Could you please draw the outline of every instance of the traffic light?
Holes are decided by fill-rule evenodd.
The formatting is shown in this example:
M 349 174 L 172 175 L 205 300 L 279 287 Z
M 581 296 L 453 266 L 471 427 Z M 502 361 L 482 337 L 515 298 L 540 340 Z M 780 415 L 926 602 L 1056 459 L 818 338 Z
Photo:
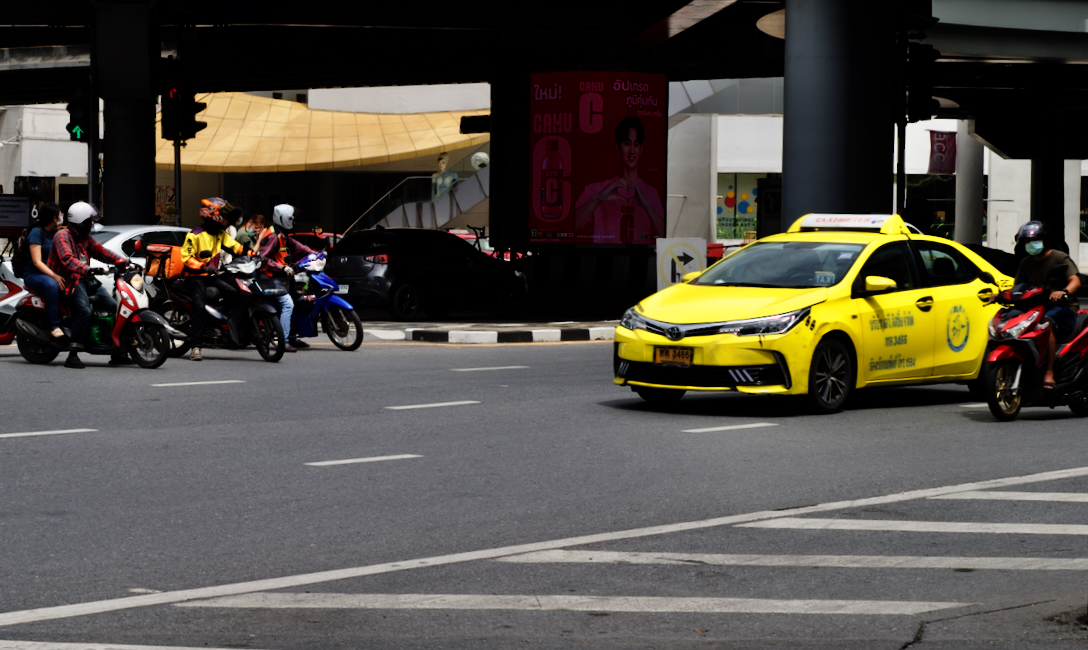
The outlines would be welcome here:
M 207 127 L 206 123 L 195 119 L 196 115 L 206 109 L 206 104 L 194 100 L 192 93 L 188 93 L 178 87 L 171 87 L 166 94 L 162 96 L 161 127 L 162 138 L 171 141 L 185 141 L 195 137 L 196 133 Z
M 910 43 L 908 47 L 905 78 L 907 93 L 907 114 L 908 122 L 914 122 L 931 119 L 933 115 L 939 111 L 940 103 L 932 97 L 933 93 L 932 79 L 935 61 L 940 57 L 940 52 L 932 46 L 919 43 Z
M 93 135 L 92 130 L 97 131 L 98 122 L 97 98 L 92 98 L 86 87 L 81 84 L 73 87 L 70 93 L 67 109 L 70 116 L 66 129 L 70 135 L 70 140 L 85 142 L 90 140 Z

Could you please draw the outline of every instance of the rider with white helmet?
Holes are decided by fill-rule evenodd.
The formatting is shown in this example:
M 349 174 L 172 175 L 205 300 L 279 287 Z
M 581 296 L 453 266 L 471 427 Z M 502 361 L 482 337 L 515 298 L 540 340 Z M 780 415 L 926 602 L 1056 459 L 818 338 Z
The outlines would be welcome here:
M 70 339 L 69 354 L 64 367 L 75 368 L 85 368 L 77 353 L 83 349 L 89 330 L 92 312 L 88 290 L 85 281 L 91 269 L 88 262 L 92 257 L 108 264 L 127 265 L 127 259 L 106 249 L 89 236 L 100 214 L 91 204 L 81 201 L 72 204 L 68 209 L 66 222 L 68 227 L 58 232 L 54 237 L 48 267 L 63 278 L 65 287 L 63 300 L 73 319 L 72 333 Z M 95 292 L 101 302 L 102 308 L 112 313 L 116 308 L 116 304 L 109 292 L 100 283 Z M 122 352 L 111 356 L 110 365 L 117 365 L 132 362 Z
M 289 204 L 275 205 L 273 212 L 273 226 L 267 229 L 261 237 L 261 242 L 257 254 L 266 259 L 263 272 L 270 276 L 276 275 L 286 276 L 289 284 L 295 273 L 290 264 L 314 252 L 290 236 L 294 229 L 295 221 L 295 207 Z M 281 308 L 280 319 L 288 352 L 294 352 L 298 348 L 310 347 L 296 337 L 290 337 L 291 318 L 294 308 L 292 292 L 278 297 Z

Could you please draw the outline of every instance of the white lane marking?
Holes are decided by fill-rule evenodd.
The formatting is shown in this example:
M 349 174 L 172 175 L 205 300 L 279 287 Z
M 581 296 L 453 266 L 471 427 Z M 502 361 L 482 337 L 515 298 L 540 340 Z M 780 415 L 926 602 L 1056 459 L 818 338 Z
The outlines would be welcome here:
M 439 403 L 410 405 L 394 406 L 387 406 L 386 409 L 393 410 L 406 410 L 413 409 L 436 408 L 441 407 L 479 404 L 479 401 L 466 400 L 462 401 L 455 401 Z
M 778 423 L 762 422 L 753 423 L 713 427 L 684 430 L 681 433 L 702 433 L 744 429 L 779 426 Z
M 18 432 L 14 433 L 0 434 L 0 438 L 13 438 L 68 434 L 96 432 L 99 430 L 93 429 L 68 429 L 66 430 L 57 430 L 30 432 Z
M 915 615 L 936 610 L 967 606 L 974 603 L 944 602 L 830 600 L 783 600 L 739 598 L 641 597 L 542 595 L 378 594 L 296 593 L 259 593 L 202 601 L 182 603 L 177 606 L 186 607 L 247 608 L 389 609 L 430 610 L 490 610 L 628 612 L 799 614 L 882 615 Z
M 987 408 L 989 404 L 985 403 L 968 403 L 966 404 L 960 404 L 960 407 L 967 408 Z
M 378 564 L 168 592 L 0 613 L 0 627 L 40 621 L 53 620 L 203 599 L 312 585 L 373 575 L 492 559 L 519 554 L 726 526 L 756 521 L 924 499 L 944 494 L 989 489 L 1088 476 L 1088 466 L 982 481 L 788 509 L 755 512 L 715 518 L 557 539 L 539 542 Z
M 132 645 L 90 643 L 66 643 L 0 640 L 0 650 L 228 650 L 212 648 L 206 646 L 198 647 Z
M 492 371 L 520 369 L 528 369 L 528 366 L 520 365 L 514 365 L 512 366 L 490 367 L 462 368 L 452 368 L 451 371 L 458 372 Z
M 423 456 L 408 454 L 402 454 L 400 455 L 394 455 L 375 457 L 349 459 L 326 461 L 304 463 L 304 465 L 318 467 L 351 464 L 375 462 L 391 460 L 419 458 Z
M 803 518 L 787 518 L 778 519 L 742 524 L 737 527 L 816 530 L 844 530 L 945 533 L 1067 535 L 1088 535 L 1088 525 L 1040 524 L 965 522 L 873 520 Z
M 985 491 L 972 491 L 934 497 L 934 499 L 992 500 L 1031 501 L 1061 502 L 1076 503 L 1088 503 L 1088 493 L 1046 492 Z
M 208 385 L 247 383 L 243 380 L 210 380 L 208 381 L 180 382 L 174 383 L 168 383 L 150 384 L 154 387 L 178 387 L 185 386 Z
M 1072 558 L 973 557 L 805 555 L 708 554 L 553 550 L 500 558 L 496 561 L 514 563 L 577 563 L 651 565 L 789 567 L 927 569 L 1026 570 L 1069 571 L 1088 571 L 1088 558 Z

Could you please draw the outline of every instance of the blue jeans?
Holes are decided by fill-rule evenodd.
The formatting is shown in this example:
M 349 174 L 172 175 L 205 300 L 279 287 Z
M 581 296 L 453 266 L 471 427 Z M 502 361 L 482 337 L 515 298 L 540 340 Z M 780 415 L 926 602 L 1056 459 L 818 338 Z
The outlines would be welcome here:
M 280 319 L 284 341 L 288 341 L 291 327 L 291 319 L 294 309 L 293 298 L 289 292 L 278 297 L 281 310 Z
M 42 298 L 45 304 L 50 327 L 54 328 L 60 325 L 58 285 L 55 280 L 51 277 L 42 273 L 27 273 L 24 278 L 24 286 Z
M 85 282 L 79 282 L 73 292 L 65 298 L 65 303 L 73 320 L 71 337 L 72 349 L 83 349 L 89 329 L 92 313 L 92 309 L 86 287 Z M 95 294 L 101 298 L 100 308 L 111 313 L 116 313 L 116 303 L 105 286 L 101 284 Z

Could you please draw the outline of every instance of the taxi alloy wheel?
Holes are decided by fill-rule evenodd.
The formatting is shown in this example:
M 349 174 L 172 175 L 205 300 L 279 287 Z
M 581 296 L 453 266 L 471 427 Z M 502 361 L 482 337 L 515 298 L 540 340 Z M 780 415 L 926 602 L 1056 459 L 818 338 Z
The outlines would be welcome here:
M 986 398 L 989 409 L 994 417 L 1000 421 L 1011 421 L 1017 418 L 1022 406 L 1022 395 L 1019 389 L 1015 390 L 1012 388 L 1019 366 L 1018 361 L 1008 360 L 991 365 L 986 370 Z
M 824 339 L 816 348 L 810 369 L 809 394 L 813 404 L 820 413 L 831 413 L 841 410 L 851 391 L 853 372 L 851 356 L 845 345 L 839 339 Z

